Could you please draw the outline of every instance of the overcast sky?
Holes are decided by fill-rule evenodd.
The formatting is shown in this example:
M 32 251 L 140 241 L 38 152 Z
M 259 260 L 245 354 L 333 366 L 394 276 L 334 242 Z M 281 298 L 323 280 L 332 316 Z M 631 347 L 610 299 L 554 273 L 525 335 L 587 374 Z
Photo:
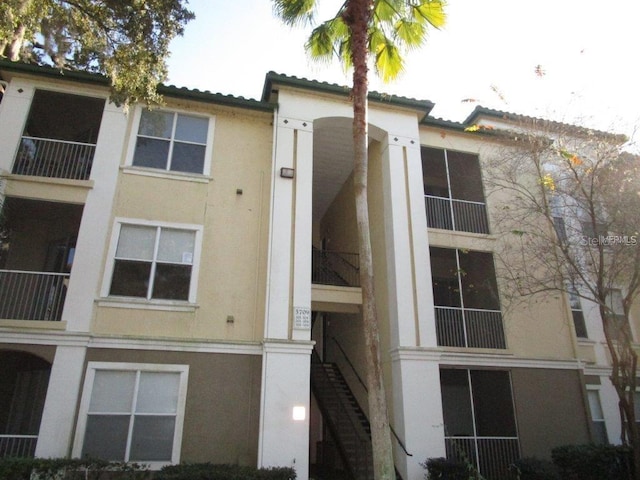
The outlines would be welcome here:
M 399 80 L 388 84 L 372 79 L 370 88 L 379 91 L 436 102 L 433 115 L 461 122 L 477 104 L 497 109 L 573 122 L 579 121 L 589 126 L 631 134 L 632 125 L 640 124 L 640 75 L 639 36 L 640 4 L 639 0 L 448 0 L 448 22 L 443 30 L 432 30 L 426 46 L 408 56 L 407 70 Z M 303 46 L 310 29 L 284 27 L 272 14 L 271 0 L 190 0 L 189 7 L 196 13 L 196 19 L 187 25 L 184 37 L 174 40 L 169 65 L 169 83 L 179 86 L 252 98 L 260 98 L 265 75 L 269 71 L 346 85 L 350 83 L 350 74 L 345 74 L 336 62 L 330 65 L 312 63 L 307 58 Z M 320 0 L 323 9 L 317 18 L 324 19 L 338 9 L 341 0 Z

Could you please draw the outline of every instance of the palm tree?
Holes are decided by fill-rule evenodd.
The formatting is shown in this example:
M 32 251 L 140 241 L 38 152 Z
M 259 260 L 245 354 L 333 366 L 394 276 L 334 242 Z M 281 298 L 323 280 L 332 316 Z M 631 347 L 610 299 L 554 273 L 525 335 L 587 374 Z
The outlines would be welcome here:
M 363 302 L 362 311 L 366 349 L 369 419 L 371 427 L 375 480 L 392 480 L 395 476 L 390 431 L 380 359 L 378 325 L 376 311 L 367 194 L 368 150 L 368 62 L 373 58 L 376 73 L 385 81 L 395 78 L 403 69 L 403 61 L 400 49 L 417 47 L 425 42 L 429 25 L 438 28 L 445 23 L 444 0 L 346 0 L 334 17 L 320 24 L 313 29 L 305 48 L 313 59 L 330 60 L 335 54 L 345 67 L 353 68 L 353 84 L 352 89 L 353 111 L 354 167 L 354 184 L 360 260 L 360 272 Z M 275 14 L 290 26 L 313 23 L 317 4 L 316 0 L 273 0 Z

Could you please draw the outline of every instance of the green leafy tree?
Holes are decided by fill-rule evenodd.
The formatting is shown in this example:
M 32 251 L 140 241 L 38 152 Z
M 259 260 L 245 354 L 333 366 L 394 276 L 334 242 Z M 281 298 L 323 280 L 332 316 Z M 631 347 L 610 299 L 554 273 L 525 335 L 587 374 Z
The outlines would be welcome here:
M 169 53 L 169 44 L 175 36 L 182 35 L 184 27 L 195 15 L 185 7 L 187 0 L 3 0 L 0 10 L 0 57 L 56 67 L 105 74 L 112 82 L 112 101 L 126 105 L 140 101 L 151 103 L 159 102 L 160 98 L 156 91 L 157 84 L 165 80 L 167 73 L 166 59 Z
M 362 310 L 366 348 L 366 355 L 369 413 L 373 449 L 374 475 L 377 480 L 390 480 L 395 478 L 388 414 L 381 367 L 378 323 L 376 313 L 367 193 L 368 151 L 368 82 L 369 62 L 372 62 L 376 73 L 385 81 L 395 78 L 404 68 L 402 53 L 407 49 L 421 46 L 425 41 L 430 27 L 442 27 L 445 21 L 444 4 L 443 0 L 346 0 L 335 16 L 315 26 L 306 44 L 306 49 L 314 60 L 327 61 L 337 56 L 344 66 L 353 70 L 352 98 L 353 104 L 354 183 L 360 262 L 360 273 L 363 301 Z M 273 0 L 275 14 L 290 26 L 315 24 L 316 0 Z

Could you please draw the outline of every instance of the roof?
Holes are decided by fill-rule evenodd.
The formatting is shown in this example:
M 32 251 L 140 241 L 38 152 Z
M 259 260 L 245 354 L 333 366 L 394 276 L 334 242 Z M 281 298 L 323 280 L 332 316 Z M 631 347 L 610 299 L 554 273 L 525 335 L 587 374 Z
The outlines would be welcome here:
M 257 100 L 194 89 L 181 88 L 171 85 L 159 84 L 157 92 L 166 97 L 185 99 L 214 104 L 270 112 L 274 110 L 277 105 Z M 65 70 L 51 67 L 4 60 L 0 60 L 0 71 L 15 72 L 84 83 L 89 83 L 109 87 L 110 83 L 108 77 L 100 74 L 81 71 Z
M 282 85 L 321 92 L 340 95 L 347 97 L 351 94 L 351 88 L 343 85 L 335 84 L 280 74 L 271 71 L 266 74 L 262 97 L 263 102 L 268 100 L 275 85 Z M 368 101 L 393 106 L 412 109 L 422 113 L 423 118 L 429 114 L 435 105 L 434 103 L 428 100 L 423 100 L 393 95 L 373 91 L 368 93 Z

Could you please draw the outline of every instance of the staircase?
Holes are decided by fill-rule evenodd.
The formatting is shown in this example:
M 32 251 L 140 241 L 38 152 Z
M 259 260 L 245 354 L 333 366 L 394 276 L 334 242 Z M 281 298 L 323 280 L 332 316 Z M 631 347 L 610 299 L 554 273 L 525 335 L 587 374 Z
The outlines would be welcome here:
M 311 387 L 319 406 L 326 424 L 334 440 L 343 463 L 352 480 L 373 480 L 372 450 L 369 423 L 339 369 L 334 363 L 321 363 L 317 357 L 317 362 L 313 362 L 311 366 Z

